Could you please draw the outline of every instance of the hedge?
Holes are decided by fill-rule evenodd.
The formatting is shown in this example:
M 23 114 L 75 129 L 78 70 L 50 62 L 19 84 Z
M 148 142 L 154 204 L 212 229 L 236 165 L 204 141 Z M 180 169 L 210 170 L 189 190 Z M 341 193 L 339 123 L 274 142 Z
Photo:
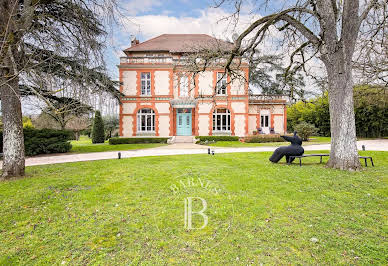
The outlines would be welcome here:
M 195 138 L 199 140 L 199 142 L 210 141 L 239 141 L 239 137 L 237 136 L 196 136 Z
M 150 137 L 144 138 L 146 137 L 141 138 L 136 137 L 132 138 L 111 138 L 109 139 L 109 143 L 110 145 L 127 144 L 132 144 L 151 143 L 167 143 L 167 140 L 170 138 L 162 138 Z
M 71 139 L 73 132 L 65 130 L 43 129 L 25 128 L 23 131 L 24 135 L 25 155 L 30 156 L 41 154 L 58 153 L 64 153 L 70 151 L 72 147 L 69 141 Z M 3 150 L 3 132 L 0 132 L 0 139 L 1 137 L 0 145 L 1 153 Z
M 244 138 L 244 142 L 249 143 L 260 143 L 277 142 L 284 142 L 285 140 L 278 135 L 253 135 L 255 136 L 251 136 Z

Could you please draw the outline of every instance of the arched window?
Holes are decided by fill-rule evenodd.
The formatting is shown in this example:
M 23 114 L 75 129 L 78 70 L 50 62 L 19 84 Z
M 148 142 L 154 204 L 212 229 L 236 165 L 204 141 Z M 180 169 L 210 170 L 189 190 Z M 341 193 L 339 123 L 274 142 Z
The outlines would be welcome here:
M 213 114 L 213 131 L 230 131 L 231 120 L 230 111 L 227 109 L 216 109 Z
M 140 109 L 137 114 L 137 131 L 140 132 L 154 132 L 155 130 L 155 112 L 151 109 Z

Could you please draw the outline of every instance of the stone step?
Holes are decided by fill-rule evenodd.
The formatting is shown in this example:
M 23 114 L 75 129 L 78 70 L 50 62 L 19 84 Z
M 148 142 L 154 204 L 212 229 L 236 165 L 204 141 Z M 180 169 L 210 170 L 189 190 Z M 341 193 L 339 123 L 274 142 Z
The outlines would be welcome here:
M 175 136 L 175 140 L 174 143 L 193 143 L 194 141 L 194 136 Z

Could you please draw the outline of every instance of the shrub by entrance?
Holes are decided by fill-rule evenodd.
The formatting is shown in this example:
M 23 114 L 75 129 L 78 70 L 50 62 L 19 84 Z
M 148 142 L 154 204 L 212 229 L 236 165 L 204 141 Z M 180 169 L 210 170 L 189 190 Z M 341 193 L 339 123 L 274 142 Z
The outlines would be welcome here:
M 257 135 L 251 136 L 244 138 L 244 142 L 249 143 L 260 143 L 277 142 L 282 142 L 286 141 L 282 138 L 281 138 L 279 134 L 272 134 L 270 135 Z
M 239 139 L 239 137 L 237 136 L 196 136 L 195 138 L 199 140 L 200 142 L 209 141 L 238 141 Z
M 127 144 L 137 144 L 156 143 L 167 143 L 167 140 L 170 138 L 159 138 L 150 137 L 146 138 L 111 138 L 109 139 L 109 143 L 110 145 Z

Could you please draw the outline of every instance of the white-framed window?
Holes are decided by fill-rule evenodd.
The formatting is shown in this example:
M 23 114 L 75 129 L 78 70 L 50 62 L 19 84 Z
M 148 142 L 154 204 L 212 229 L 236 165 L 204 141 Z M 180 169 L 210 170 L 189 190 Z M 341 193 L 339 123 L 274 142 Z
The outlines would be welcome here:
M 231 125 L 231 117 L 230 112 L 228 109 L 222 108 L 224 109 L 216 109 L 213 114 L 213 131 L 230 131 Z
M 151 73 L 149 72 L 142 72 L 141 75 L 141 95 L 151 95 Z
M 186 76 L 181 76 L 180 79 L 180 97 L 188 97 L 188 77 Z
M 226 74 L 222 72 L 217 72 L 217 80 L 216 91 L 217 95 L 226 95 L 227 89 L 227 74 Z
M 262 114 L 260 118 L 261 126 L 262 128 L 267 127 L 269 127 L 269 115 L 265 114 L 263 116 Z
M 154 132 L 155 130 L 155 112 L 151 109 L 146 108 L 144 109 L 140 109 L 137 114 L 137 131 L 140 132 Z

